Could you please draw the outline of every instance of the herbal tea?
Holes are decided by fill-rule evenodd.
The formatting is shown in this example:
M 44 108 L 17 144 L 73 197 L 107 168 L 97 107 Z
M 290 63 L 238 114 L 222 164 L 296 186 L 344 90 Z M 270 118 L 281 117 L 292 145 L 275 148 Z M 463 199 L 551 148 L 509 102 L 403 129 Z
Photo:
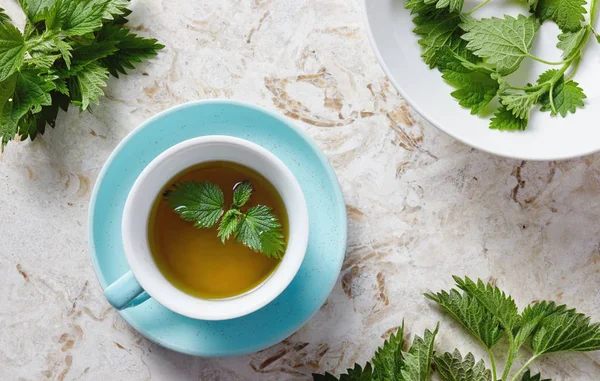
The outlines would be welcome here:
M 157 266 L 165 277 L 175 286 L 186 293 L 205 299 L 227 298 L 242 294 L 258 286 L 277 268 L 288 237 L 288 219 L 284 204 L 278 192 L 268 180 L 254 170 L 235 163 L 219 161 L 199 164 L 184 171 L 174 177 L 158 196 L 150 216 L 148 228 L 150 248 Z

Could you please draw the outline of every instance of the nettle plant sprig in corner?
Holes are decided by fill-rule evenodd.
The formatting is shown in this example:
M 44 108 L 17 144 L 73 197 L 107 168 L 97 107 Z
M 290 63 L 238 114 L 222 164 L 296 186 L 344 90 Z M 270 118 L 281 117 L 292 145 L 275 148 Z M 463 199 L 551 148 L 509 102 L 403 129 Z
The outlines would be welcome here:
M 337 378 L 329 373 L 314 375 L 314 381 L 426 381 L 430 379 L 433 365 L 441 380 L 449 381 L 550 381 L 542 378 L 541 372 L 533 375 L 529 367 L 535 360 L 548 354 L 564 352 L 583 352 L 600 350 L 600 323 L 591 323 L 590 318 L 563 305 L 557 305 L 553 302 L 541 301 L 530 305 L 520 312 L 513 299 L 498 288 L 479 280 L 475 282 L 468 278 L 454 277 L 457 289 L 424 294 L 428 298 L 435 302 L 470 333 L 488 351 L 490 368 L 481 360 L 477 361 L 471 352 L 464 355 L 457 348 L 451 353 L 438 354 L 434 352 L 434 342 L 439 326 L 433 331 L 426 330 L 423 337 L 416 336 L 407 352 L 403 351 L 403 339 L 404 325 L 379 348 L 370 362 L 363 367 L 357 365 Z M 507 359 L 503 370 L 498 369 L 493 349 L 503 337 L 508 340 Z M 516 360 L 526 358 L 522 350 L 524 345 L 528 345 L 532 353 L 519 368 L 513 367 Z

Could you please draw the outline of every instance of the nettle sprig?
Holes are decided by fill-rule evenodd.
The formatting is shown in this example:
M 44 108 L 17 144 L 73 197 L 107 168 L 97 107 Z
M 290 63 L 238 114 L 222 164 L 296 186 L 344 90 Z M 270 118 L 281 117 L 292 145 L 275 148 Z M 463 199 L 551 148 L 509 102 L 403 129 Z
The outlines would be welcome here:
M 252 206 L 246 210 L 242 209 L 251 197 L 253 189 L 249 180 L 236 184 L 233 193 L 233 204 L 225 210 L 223 191 L 216 185 L 210 182 L 179 182 L 163 194 L 165 201 L 183 220 L 194 223 L 197 228 L 211 228 L 218 223 L 217 234 L 223 244 L 232 237 L 242 244 L 254 251 L 259 252 L 270 258 L 281 259 L 285 251 L 285 244 L 282 232 L 282 226 L 270 207 L 263 205 Z
M 440 378 L 445 381 L 551 381 L 542 378 L 541 374 L 532 374 L 528 366 L 535 360 L 550 353 L 600 351 L 600 323 L 591 323 L 590 318 L 563 305 L 557 305 L 553 302 L 541 301 L 530 305 L 520 312 L 512 298 L 497 287 L 483 282 L 454 276 L 457 289 L 424 294 L 428 298 L 435 302 L 470 333 L 488 352 L 491 369 L 487 368 L 483 360 L 477 361 L 471 353 L 463 356 L 458 349 L 440 355 L 434 352 L 434 341 L 439 325 L 433 332 L 426 330 L 423 338 L 416 336 L 408 352 L 402 351 L 404 325 L 379 348 L 372 360 L 363 367 L 356 365 L 338 378 L 328 373 L 324 375 L 313 375 L 315 381 L 429 381 L 433 362 Z M 500 378 L 492 348 L 504 337 L 508 340 L 507 360 Z M 526 358 L 521 350 L 524 345 L 528 345 L 532 354 L 517 371 L 513 372 L 513 364 L 517 359 Z
M 23 140 L 29 137 L 32 141 L 39 134 L 43 134 L 47 125 L 54 127 L 59 109 L 66 111 L 71 103 L 82 111 L 90 109 L 90 104 L 98 104 L 109 75 L 117 77 L 147 58 L 154 56 L 164 47 L 155 40 L 140 37 L 126 29 L 129 0 L 18 0 L 27 18 L 23 32 L 14 26 L 9 16 L 0 7 L 0 147 L 2 148 L 17 135 Z
M 470 109 L 472 114 L 483 114 L 492 100 L 498 96 L 500 105 L 496 110 L 490 124 L 490 129 L 507 130 L 526 130 L 532 107 L 539 105 L 541 111 L 564 117 L 569 113 L 575 113 L 578 107 L 583 107 L 586 96 L 577 82 L 573 81 L 583 55 L 583 49 L 592 34 L 600 43 L 600 35 L 592 28 L 597 16 L 598 0 L 591 0 L 589 16 L 586 20 L 586 0 L 525 0 L 532 16 L 521 15 L 475 19 L 472 14 L 491 0 L 485 0 L 469 12 L 463 12 L 463 0 L 408 0 L 404 6 L 414 15 L 413 21 L 416 25 L 414 31 L 420 38 L 419 43 L 422 47 L 422 58 L 432 68 L 437 67 L 446 81 L 457 89 L 451 95 L 458 100 L 460 105 Z M 554 63 L 529 53 L 542 21 L 554 21 L 561 29 L 556 46 L 562 50 L 562 60 Z M 541 74 L 536 83 L 517 86 L 510 83 L 506 77 L 517 70 L 524 59 L 532 59 L 554 67 Z

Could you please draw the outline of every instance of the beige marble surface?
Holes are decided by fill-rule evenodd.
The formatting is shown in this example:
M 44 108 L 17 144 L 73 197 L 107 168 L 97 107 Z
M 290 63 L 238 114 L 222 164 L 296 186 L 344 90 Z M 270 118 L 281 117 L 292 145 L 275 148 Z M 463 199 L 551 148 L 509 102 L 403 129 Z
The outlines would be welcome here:
M 490 156 L 461 144 L 424 122 L 396 93 L 375 60 L 363 29 L 359 0 L 137 0 L 132 6 L 131 26 L 141 34 L 155 37 L 168 46 L 158 58 L 121 80 L 111 80 L 100 106 L 91 114 L 72 111 L 59 117 L 57 128 L 38 140 L 10 144 L 0 159 L 0 380 L 305 380 L 312 371 L 339 371 L 355 362 L 367 360 L 389 330 L 405 319 L 409 335 L 442 322 L 437 348 L 481 351 L 458 327 L 424 299 L 421 293 L 450 286 L 452 273 L 492 280 L 515 296 L 520 306 L 541 298 L 570 304 L 600 321 L 600 154 L 564 162 L 523 162 Z M 90 191 L 107 155 L 134 127 L 156 113 L 181 102 L 208 98 L 228 98 L 249 101 L 295 118 L 328 156 L 341 182 L 349 215 L 349 244 L 343 272 L 328 302 L 306 326 L 282 343 L 261 352 L 238 358 L 204 359 L 177 354 L 153 344 L 131 329 L 107 304 L 93 272 L 88 253 L 86 221 Z M 555 380 L 600 380 L 600 353 L 580 355 L 556 355 L 533 365 Z M 13 16 L 18 10 L 15 0 L 1 1 Z

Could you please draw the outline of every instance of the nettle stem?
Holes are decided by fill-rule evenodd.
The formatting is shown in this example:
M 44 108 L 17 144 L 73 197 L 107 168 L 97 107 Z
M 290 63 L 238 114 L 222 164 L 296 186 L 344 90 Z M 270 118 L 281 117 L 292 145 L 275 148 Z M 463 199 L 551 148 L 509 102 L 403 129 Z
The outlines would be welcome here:
M 561 65 L 565 64 L 566 61 L 554 62 L 545 60 L 534 55 L 527 53 L 527 57 L 528 57 L 542 63 L 549 65 Z
M 519 375 L 524 372 L 527 368 L 537 357 L 535 354 L 534 356 L 529 359 L 518 371 L 513 377 L 511 380 L 512 381 L 517 381 Z
M 492 0 L 484 0 L 474 8 L 470 11 L 466 13 L 469 15 L 470 15 L 491 1 Z
M 493 354 L 490 348 L 486 348 L 488 353 L 491 364 L 491 369 L 492 373 L 493 381 L 497 381 L 497 375 L 495 359 Z
M 507 361 L 501 379 L 502 381 L 506 381 L 507 380 L 510 373 L 510 371 L 514 362 L 516 358 L 516 352 L 514 346 L 514 340 L 513 336 L 509 331 L 509 353 L 508 351 Z

